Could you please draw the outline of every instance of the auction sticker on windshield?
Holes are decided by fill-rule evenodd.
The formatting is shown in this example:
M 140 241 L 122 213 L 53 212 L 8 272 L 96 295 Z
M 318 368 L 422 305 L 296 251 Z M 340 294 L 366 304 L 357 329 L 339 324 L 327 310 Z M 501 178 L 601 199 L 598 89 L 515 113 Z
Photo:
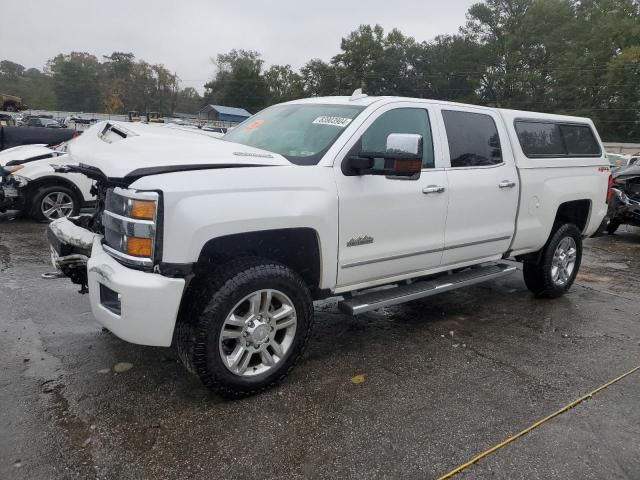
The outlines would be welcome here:
M 248 131 L 253 130 L 257 128 L 264 123 L 264 120 L 262 119 L 257 119 L 249 124 L 243 129 Z
M 340 117 L 330 116 L 321 116 L 312 121 L 313 124 L 334 126 L 342 128 L 346 127 L 353 119 Z

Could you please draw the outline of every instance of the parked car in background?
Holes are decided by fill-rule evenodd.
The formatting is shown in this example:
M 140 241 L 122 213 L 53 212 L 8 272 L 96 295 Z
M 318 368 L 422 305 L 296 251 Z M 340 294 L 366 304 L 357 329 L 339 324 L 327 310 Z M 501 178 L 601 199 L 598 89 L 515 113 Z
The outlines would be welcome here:
M 581 264 L 582 239 L 595 234 L 606 214 L 610 168 L 594 125 L 590 119 L 398 97 L 368 97 L 357 92 L 351 97 L 312 98 L 273 106 L 249 118 L 221 140 L 180 135 L 148 136 L 131 134 L 108 121 L 86 131 L 69 149 L 77 165 L 67 169 L 97 180 L 97 210 L 91 215 L 53 221 L 48 232 L 57 268 L 88 289 L 94 317 L 114 334 L 130 342 L 167 347 L 175 340 L 182 363 L 214 391 L 235 398 L 262 392 L 287 376 L 300 358 L 309 339 L 313 318 L 313 300 L 340 295 L 339 309 L 354 315 L 508 275 L 522 265 L 525 283 L 536 296 L 555 298 L 569 291 Z
M 15 126 L 0 126 L 0 151 L 19 146 L 24 146 L 36 144 L 50 145 L 55 145 L 68 140 L 80 134 L 74 130 L 62 128 L 33 127 L 27 128 Z
M 86 176 L 78 173 L 58 171 L 53 165 L 61 167 L 75 163 L 69 158 L 68 149 L 77 140 L 72 140 L 50 147 L 44 144 L 20 146 L 0 152 L 0 167 L 9 173 L 4 192 L 4 209 L 18 210 L 39 221 L 49 222 L 62 217 L 77 215 L 81 208 L 88 207 L 96 201 L 91 189 L 94 182 Z M 145 135 L 159 137 L 176 135 L 190 138 L 215 137 L 216 134 L 201 132 L 197 129 L 172 125 L 148 125 L 139 123 L 134 126 L 127 124 L 126 134 L 133 136 Z
M 85 176 L 75 173 L 57 173 L 52 165 L 64 166 L 70 162 L 67 152 L 61 152 L 55 157 L 32 161 L 23 164 L 3 167 L 10 169 L 12 173 L 8 180 L 17 190 L 17 195 L 14 202 L 10 205 L 5 205 L 5 209 L 18 210 L 38 221 L 47 222 L 60 218 L 78 214 L 81 208 L 90 206 L 96 199 L 91 192 L 93 182 Z
M 608 223 L 606 227 L 608 233 L 612 234 L 616 232 L 620 226 L 625 224 L 640 227 L 640 163 L 636 161 L 634 164 L 624 167 L 617 168 L 612 175 L 613 185 L 608 213 Z
M 90 127 L 91 125 L 96 124 L 98 120 L 94 118 L 85 118 L 77 116 L 68 116 L 60 122 L 64 127 L 73 129 L 77 131 L 83 131 Z
M 0 126 L 15 126 L 16 124 L 16 120 L 13 113 L 8 112 L 4 112 L 0 111 Z
M 615 153 L 607 153 L 607 158 L 612 168 L 622 168 L 637 164 L 640 159 L 640 155 L 634 155 Z
M 8 166 L 19 165 L 39 160 L 50 158 L 54 158 L 66 152 L 66 142 L 61 143 L 53 146 L 49 146 L 45 144 L 38 144 L 24 145 L 7 149 L 0 152 L 0 166 Z
M 223 135 L 227 133 L 229 128 L 225 127 L 224 127 L 202 126 L 202 130 L 205 131 L 216 133 Z
M 56 128 L 66 128 L 59 122 L 53 119 L 46 118 L 40 117 L 36 117 L 34 118 L 30 118 L 26 123 L 26 127 L 35 127 Z

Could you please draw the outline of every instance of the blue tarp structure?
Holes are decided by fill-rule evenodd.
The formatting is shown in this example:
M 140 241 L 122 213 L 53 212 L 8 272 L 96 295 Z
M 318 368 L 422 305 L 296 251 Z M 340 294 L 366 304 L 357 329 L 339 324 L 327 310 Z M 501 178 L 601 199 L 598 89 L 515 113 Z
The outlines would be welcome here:
M 225 121 L 230 122 L 241 122 L 252 115 L 244 109 L 240 108 L 208 104 L 200 109 L 200 116 L 205 117 L 209 120 Z

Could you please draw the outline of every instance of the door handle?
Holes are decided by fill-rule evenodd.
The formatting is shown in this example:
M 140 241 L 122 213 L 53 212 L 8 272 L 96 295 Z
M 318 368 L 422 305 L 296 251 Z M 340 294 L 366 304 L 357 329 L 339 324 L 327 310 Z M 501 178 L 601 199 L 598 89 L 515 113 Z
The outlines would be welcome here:
M 445 191 L 445 187 L 443 186 L 434 185 L 430 185 L 426 187 L 421 191 L 425 194 L 439 193 L 443 193 Z
M 507 188 L 512 188 L 516 186 L 516 181 L 504 180 L 500 182 L 498 186 L 502 189 Z

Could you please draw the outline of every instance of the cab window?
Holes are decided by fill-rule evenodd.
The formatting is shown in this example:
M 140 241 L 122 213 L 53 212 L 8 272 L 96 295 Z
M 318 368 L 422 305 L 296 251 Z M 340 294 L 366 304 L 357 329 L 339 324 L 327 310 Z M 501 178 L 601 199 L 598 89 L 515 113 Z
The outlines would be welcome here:
M 442 113 L 449 146 L 451 167 L 476 167 L 497 165 L 502 163 L 502 154 L 499 136 L 496 125 L 492 117 L 488 115 L 470 112 L 443 110 Z
M 426 110 L 418 108 L 398 108 L 386 112 L 379 116 L 368 128 L 362 136 L 355 148 L 363 152 L 377 152 L 384 153 L 386 149 L 386 145 L 387 137 L 391 134 L 418 134 L 422 136 L 423 140 L 423 151 L 422 168 L 432 168 L 435 166 L 432 134 L 428 112 Z

